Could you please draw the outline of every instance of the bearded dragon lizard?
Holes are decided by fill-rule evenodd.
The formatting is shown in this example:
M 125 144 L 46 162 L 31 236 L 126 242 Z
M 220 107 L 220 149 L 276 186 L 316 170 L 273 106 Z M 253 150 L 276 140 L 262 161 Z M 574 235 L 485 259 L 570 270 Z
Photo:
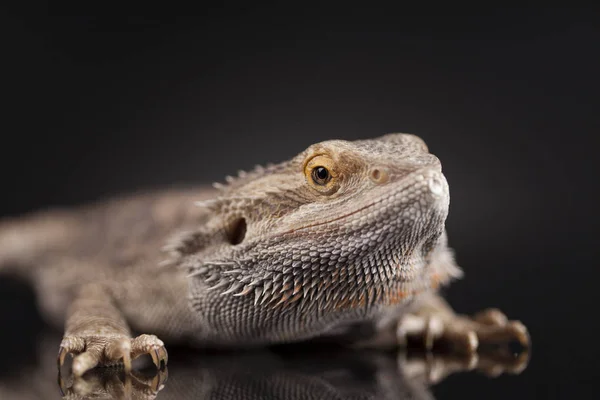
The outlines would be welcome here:
M 0 223 L 0 271 L 12 271 L 32 281 L 43 315 L 52 323 L 66 327 L 58 357 L 61 366 L 67 354 L 73 355 L 72 370 L 76 377 L 97 366 L 121 363 L 128 372 L 133 358 L 149 353 L 157 367 L 167 363 L 167 352 L 161 339 L 213 347 L 247 347 L 301 341 L 350 331 L 352 327 L 369 327 L 370 337 L 362 343 L 405 345 L 407 338 L 421 338 L 428 349 L 437 342 L 451 344 L 456 351 L 473 353 L 481 342 L 518 341 L 527 346 L 530 340 L 525 326 L 517 321 L 511 321 L 497 309 L 489 309 L 471 317 L 456 315 L 437 293 L 437 288 L 462 275 L 446 242 L 445 223 L 449 208 L 449 190 L 439 162 L 419 137 L 409 134 L 389 134 L 375 139 L 356 141 L 331 140 L 312 145 L 291 160 L 241 173 L 212 188 L 205 187 L 130 195 L 72 209 L 45 210 Z

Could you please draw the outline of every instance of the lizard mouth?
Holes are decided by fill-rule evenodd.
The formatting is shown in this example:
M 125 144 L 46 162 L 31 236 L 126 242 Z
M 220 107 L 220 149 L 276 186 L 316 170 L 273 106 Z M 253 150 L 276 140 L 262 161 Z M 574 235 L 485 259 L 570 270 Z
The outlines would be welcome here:
M 315 227 L 325 225 L 341 220 L 345 219 L 360 212 L 364 210 L 372 207 L 381 202 L 379 200 L 374 202 L 338 217 L 320 222 L 303 226 L 298 228 L 288 230 L 283 234 L 288 234 L 303 230 L 309 229 Z

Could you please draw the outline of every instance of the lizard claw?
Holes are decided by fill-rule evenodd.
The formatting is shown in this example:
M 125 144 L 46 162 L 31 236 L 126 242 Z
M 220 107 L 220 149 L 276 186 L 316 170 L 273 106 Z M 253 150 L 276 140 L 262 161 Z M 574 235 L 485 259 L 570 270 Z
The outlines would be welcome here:
M 164 347 L 160 346 L 162 347 L 156 347 L 151 349 L 150 354 L 154 364 L 158 369 L 163 369 L 166 364 L 168 360 L 168 356 Z
M 60 369 L 64 364 L 65 359 L 67 354 L 69 353 L 65 347 L 61 346 L 60 346 L 58 355 L 57 360 L 58 368 Z
M 157 370 L 156 375 L 148 377 L 135 371 L 132 372 L 133 382 L 134 386 L 138 386 L 142 385 L 148 388 L 154 392 L 158 392 L 162 390 L 165 386 L 165 384 L 168 379 L 168 370 L 165 366 L 165 368 Z
M 154 335 L 141 335 L 132 340 L 132 358 L 134 359 L 144 354 L 148 354 L 150 355 L 155 366 L 159 369 L 163 369 L 168 363 L 168 354 L 163 342 Z

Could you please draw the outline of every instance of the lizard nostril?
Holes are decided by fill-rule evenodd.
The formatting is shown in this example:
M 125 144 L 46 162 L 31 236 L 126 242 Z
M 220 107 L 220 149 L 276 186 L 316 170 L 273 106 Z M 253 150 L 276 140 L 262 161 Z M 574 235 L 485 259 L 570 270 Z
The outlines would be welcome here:
M 233 222 L 228 232 L 228 239 L 230 244 L 235 245 L 240 244 L 244 240 L 247 229 L 247 224 L 245 218 L 241 217 Z
M 384 169 L 379 168 L 375 168 L 370 171 L 369 176 L 372 181 L 378 184 L 382 184 L 388 181 L 389 176 L 386 170 Z
M 428 185 L 431 193 L 436 196 L 440 196 L 444 194 L 445 192 L 445 188 L 444 181 L 438 177 L 437 176 L 433 176 L 429 178 Z

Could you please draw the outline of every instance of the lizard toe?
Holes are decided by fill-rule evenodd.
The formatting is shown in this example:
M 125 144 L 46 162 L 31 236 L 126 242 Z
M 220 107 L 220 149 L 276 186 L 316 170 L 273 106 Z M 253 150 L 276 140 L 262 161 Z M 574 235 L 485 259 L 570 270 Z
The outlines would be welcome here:
M 527 328 L 519 321 L 508 320 L 505 315 L 498 310 L 492 309 L 477 314 L 472 318 L 466 316 L 423 313 L 410 313 L 402 317 L 397 326 L 396 335 L 398 344 L 402 346 L 412 345 L 423 346 L 425 350 L 430 351 L 439 344 L 459 353 L 468 354 L 477 352 L 482 345 L 504 345 L 517 342 L 524 348 L 529 348 L 530 338 Z
M 157 337 L 153 335 L 148 335 L 144 334 L 139 336 L 132 340 L 132 360 L 144 354 L 148 354 L 150 355 L 155 366 L 160 369 L 164 368 L 168 362 L 168 354 L 163 342 Z

